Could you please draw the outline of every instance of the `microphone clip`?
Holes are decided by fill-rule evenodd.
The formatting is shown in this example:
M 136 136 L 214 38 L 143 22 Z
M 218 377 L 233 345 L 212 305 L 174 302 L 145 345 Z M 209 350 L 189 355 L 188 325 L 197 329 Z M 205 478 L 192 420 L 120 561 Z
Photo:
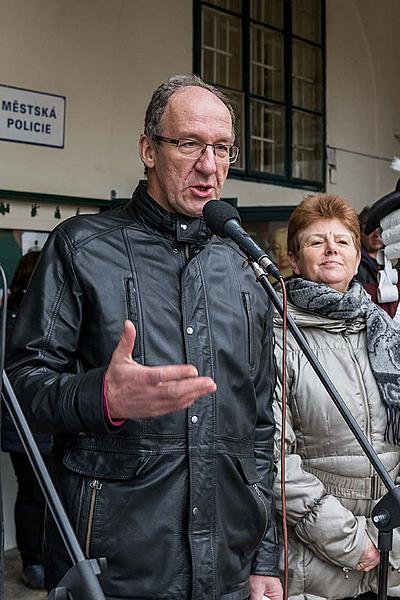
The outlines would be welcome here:
M 257 282 L 259 282 L 263 277 L 267 277 L 267 273 L 258 263 L 254 261 L 248 260 L 248 263 L 255 273 Z

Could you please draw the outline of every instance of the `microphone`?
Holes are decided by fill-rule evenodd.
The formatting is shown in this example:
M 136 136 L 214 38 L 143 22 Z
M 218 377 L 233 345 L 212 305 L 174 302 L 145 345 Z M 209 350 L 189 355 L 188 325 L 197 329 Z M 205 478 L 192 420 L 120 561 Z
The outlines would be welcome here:
M 238 212 L 233 206 L 226 202 L 221 200 L 210 200 L 203 206 L 203 216 L 206 223 L 210 230 L 217 235 L 223 237 L 228 237 L 234 241 L 240 248 L 252 261 L 256 262 L 271 275 L 278 281 L 282 276 L 277 267 L 270 259 L 264 250 L 262 250 L 246 231 L 241 226 L 241 220 Z

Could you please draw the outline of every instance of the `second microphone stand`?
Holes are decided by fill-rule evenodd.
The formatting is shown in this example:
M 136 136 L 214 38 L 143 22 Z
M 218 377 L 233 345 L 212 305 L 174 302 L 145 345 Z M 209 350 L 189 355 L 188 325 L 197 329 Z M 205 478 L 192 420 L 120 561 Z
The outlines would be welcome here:
M 26 452 L 61 536 L 66 547 L 73 565 L 56 587 L 49 593 L 48 600 L 106 600 L 97 577 L 106 567 L 106 559 L 86 559 L 81 548 L 43 460 L 33 436 L 7 376 L 3 370 L 2 377 L 4 388 L 2 396 L 23 444 Z
M 400 488 L 396 487 L 388 472 L 372 446 L 359 426 L 349 409 L 315 355 L 292 317 L 287 313 L 287 320 L 288 328 L 307 358 L 320 381 L 340 412 L 348 426 L 357 440 L 376 472 L 388 491 L 375 506 L 372 512 L 372 520 L 378 531 L 378 547 L 380 551 L 380 559 L 378 589 L 378 600 L 387 600 L 387 586 L 389 559 L 389 553 L 392 548 L 393 530 L 400 525 Z M 283 317 L 283 304 L 270 282 L 266 273 L 258 263 L 250 261 L 250 265 L 255 273 L 257 280 L 263 287 L 279 314 Z

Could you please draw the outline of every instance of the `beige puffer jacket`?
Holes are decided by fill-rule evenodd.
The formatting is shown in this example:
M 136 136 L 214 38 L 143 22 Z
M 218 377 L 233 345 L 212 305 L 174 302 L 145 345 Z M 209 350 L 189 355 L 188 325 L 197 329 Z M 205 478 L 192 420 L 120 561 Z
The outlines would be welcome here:
M 287 374 L 286 476 L 287 512 L 289 531 L 289 600 L 337 599 L 356 596 L 368 591 L 377 592 L 377 568 L 367 574 L 355 570 L 364 550 L 368 534 L 377 546 L 378 533 L 369 516 L 378 498 L 386 492 L 358 443 L 320 382 L 292 335 L 288 331 Z M 400 462 L 400 448 L 384 441 L 386 415 L 367 356 L 365 323 L 358 321 L 349 322 L 333 320 L 301 310 L 289 304 L 289 310 L 314 352 L 393 479 L 397 479 Z M 282 322 L 279 316 L 275 315 L 275 353 L 278 375 L 275 404 L 276 427 L 276 455 L 278 471 L 275 486 L 277 505 L 281 511 L 279 451 L 281 428 Z M 388 595 L 400 598 L 400 530 L 394 531 L 393 550 L 390 555 Z

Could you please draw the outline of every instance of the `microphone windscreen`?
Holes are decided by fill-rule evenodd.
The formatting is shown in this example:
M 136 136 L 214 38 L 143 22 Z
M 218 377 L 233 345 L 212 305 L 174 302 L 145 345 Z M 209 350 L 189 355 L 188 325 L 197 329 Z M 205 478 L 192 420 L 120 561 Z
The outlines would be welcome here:
M 232 219 L 236 219 L 241 224 L 241 220 L 238 211 L 230 204 L 222 200 L 210 200 L 203 206 L 203 216 L 207 225 L 212 232 L 219 236 L 224 236 L 224 227 L 226 222 Z

